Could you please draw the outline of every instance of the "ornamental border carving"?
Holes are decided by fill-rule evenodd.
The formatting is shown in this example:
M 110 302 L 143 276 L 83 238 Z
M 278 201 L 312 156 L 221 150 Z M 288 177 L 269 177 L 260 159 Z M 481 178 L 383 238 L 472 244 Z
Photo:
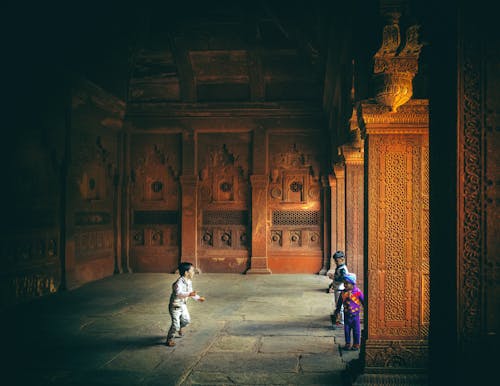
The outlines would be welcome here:
M 460 297 L 463 301 L 461 316 L 460 334 L 465 342 L 476 339 L 477 335 L 481 330 L 481 323 L 480 319 L 481 311 L 481 260 L 482 250 L 481 239 L 478 235 L 484 234 L 482 227 L 483 219 L 482 212 L 481 187 L 483 179 L 482 170 L 482 115 L 482 79 L 479 43 L 474 38 L 465 40 L 463 45 L 464 59 L 462 71 L 463 85 L 463 106 L 463 126 L 459 129 L 463 130 L 462 138 L 463 144 L 463 185 L 459 196 L 463 201 L 463 227 L 459 234 L 460 240 L 463 245 L 463 256 L 459 279 Z M 469 36 L 474 36 L 471 30 Z
M 394 340 L 389 342 L 385 341 L 370 340 L 367 344 L 365 363 L 367 367 L 399 368 L 428 368 L 428 345 L 427 341 L 413 340 Z

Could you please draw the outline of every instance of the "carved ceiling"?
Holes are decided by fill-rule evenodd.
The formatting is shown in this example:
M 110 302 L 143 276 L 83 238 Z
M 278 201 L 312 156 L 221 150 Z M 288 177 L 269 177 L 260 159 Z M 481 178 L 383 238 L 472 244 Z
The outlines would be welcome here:
M 133 57 L 133 67 L 128 98 L 130 102 L 217 102 L 221 101 L 258 102 L 281 100 L 310 100 L 321 101 L 324 78 L 324 53 L 320 46 L 321 30 L 320 18 L 311 6 L 283 4 L 262 1 L 253 3 L 219 3 L 189 8 L 177 8 L 174 13 L 162 8 L 151 8 L 146 21 L 148 31 L 137 45 Z

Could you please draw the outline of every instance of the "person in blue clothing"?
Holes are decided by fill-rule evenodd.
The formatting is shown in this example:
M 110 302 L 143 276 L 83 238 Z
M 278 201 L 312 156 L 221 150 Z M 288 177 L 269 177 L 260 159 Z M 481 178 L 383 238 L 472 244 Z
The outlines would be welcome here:
M 356 274 L 350 273 L 344 277 L 344 287 L 338 299 L 336 309 L 334 314 L 337 318 L 343 305 L 344 310 L 344 327 L 345 343 L 344 350 L 359 350 L 360 346 L 360 314 L 361 310 L 364 305 L 364 296 L 361 290 L 356 285 Z M 351 346 L 351 331 L 353 336 L 353 343 Z
M 187 300 L 190 298 L 201 302 L 206 301 L 204 297 L 198 295 L 196 291 L 193 291 L 192 284 L 192 279 L 195 273 L 193 264 L 188 262 L 181 262 L 178 267 L 180 277 L 172 284 L 172 292 L 169 304 L 169 311 L 172 322 L 167 336 L 166 345 L 171 347 L 175 346 L 174 337 L 177 331 L 181 337 L 184 335 L 183 328 L 189 324 L 191 320 L 187 305 Z

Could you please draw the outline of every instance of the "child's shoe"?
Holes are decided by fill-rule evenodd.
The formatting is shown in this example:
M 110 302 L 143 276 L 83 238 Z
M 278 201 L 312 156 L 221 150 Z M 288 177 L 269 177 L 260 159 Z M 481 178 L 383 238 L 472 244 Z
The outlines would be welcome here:
M 185 333 L 184 332 L 182 328 L 180 328 L 178 332 L 179 336 L 182 337 L 183 337 Z
M 165 345 L 171 347 L 175 346 L 177 344 L 171 339 L 170 339 L 166 341 Z
M 359 351 L 360 347 L 360 345 L 358 344 L 354 344 L 352 347 L 352 351 Z
M 345 347 L 344 345 L 343 350 L 351 350 L 351 344 L 345 344 Z

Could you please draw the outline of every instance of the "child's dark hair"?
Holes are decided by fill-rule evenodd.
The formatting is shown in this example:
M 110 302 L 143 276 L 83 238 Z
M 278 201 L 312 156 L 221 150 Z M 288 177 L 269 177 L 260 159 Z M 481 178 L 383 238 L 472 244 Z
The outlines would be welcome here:
M 192 263 L 188 262 L 181 262 L 178 267 L 179 272 L 180 276 L 184 276 L 185 272 L 189 271 L 189 270 L 193 265 Z
M 346 260 L 346 258 L 344 252 L 340 250 L 336 251 L 333 255 L 333 257 L 335 260 L 339 258 L 342 258 Z

